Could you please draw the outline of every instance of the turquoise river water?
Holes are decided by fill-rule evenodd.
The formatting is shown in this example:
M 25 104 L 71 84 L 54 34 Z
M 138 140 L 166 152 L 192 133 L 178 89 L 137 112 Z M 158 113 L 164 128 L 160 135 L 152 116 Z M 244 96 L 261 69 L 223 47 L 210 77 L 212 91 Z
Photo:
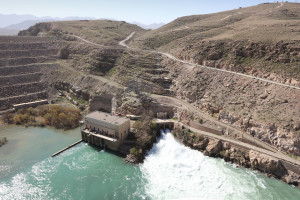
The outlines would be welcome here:
M 0 199 L 11 199 L 15 200 L 24 199 L 80 199 L 84 200 L 103 199 L 232 199 L 282 199 L 293 200 L 300 199 L 300 189 L 288 185 L 278 180 L 267 177 L 263 174 L 248 169 L 238 168 L 220 159 L 206 157 L 200 152 L 187 148 L 176 141 L 170 133 L 163 134 L 157 143 L 148 154 L 143 164 L 133 165 L 125 163 L 123 159 L 109 152 L 82 143 L 51 159 L 52 154 L 80 139 L 79 129 L 65 132 L 47 128 L 28 128 L 13 126 L 0 126 L 0 137 L 7 137 L 8 143 L 0 148 Z

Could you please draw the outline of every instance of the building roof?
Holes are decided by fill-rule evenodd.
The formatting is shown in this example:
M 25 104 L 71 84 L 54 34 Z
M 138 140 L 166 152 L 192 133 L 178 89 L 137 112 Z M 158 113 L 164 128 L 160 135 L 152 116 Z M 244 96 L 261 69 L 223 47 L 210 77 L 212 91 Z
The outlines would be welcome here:
M 124 123 L 125 122 L 129 121 L 129 119 L 118 116 L 112 115 L 111 114 L 97 111 L 91 113 L 85 116 L 88 118 L 91 118 L 97 120 L 106 122 L 112 124 L 116 125 L 120 125 Z

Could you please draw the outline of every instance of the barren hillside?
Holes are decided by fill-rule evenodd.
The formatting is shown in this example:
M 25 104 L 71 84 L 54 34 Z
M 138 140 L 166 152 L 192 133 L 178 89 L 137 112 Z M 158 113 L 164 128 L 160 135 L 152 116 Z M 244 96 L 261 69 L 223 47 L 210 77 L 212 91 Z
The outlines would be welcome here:
M 139 34 L 131 41 L 131 45 L 139 48 L 150 49 L 157 49 L 161 51 L 168 52 L 172 54 L 178 58 L 213 67 L 227 69 L 252 75 L 263 77 L 267 77 L 270 79 L 294 85 L 299 85 L 300 77 L 300 70 L 299 66 L 300 62 L 300 3 L 273 3 L 271 4 L 261 4 L 256 6 L 228 11 L 214 14 L 190 16 L 179 18 L 168 24 L 156 30 L 147 32 L 144 34 Z
M 23 31 L 18 35 L 33 35 L 58 37 L 65 42 L 61 46 L 58 54 L 59 58 L 54 62 L 61 67 L 56 68 L 45 77 L 53 89 L 50 96 L 55 99 L 58 90 L 64 91 L 73 98 L 87 102 L 96 96 L 105 93 L 113 94 L 117 100 L 117 107 L 119 111 L 136 114 L 146 113 L 154 116 L 158 109 L 164 109 L 175 117 L 184 121 L 200 121 L 209 126 L 219 126 L 231 137 L 240 140 L 245 133 L 248 137 L 255 138 L 258 143 L 263 142 L 285 152 L 300 156 L 300 94 L 299 90 L 228 72 L 213 70 L 219 68 L 251 75 L 289 85 L 300 86 L 300 34 L 300 4 L 289 3 L 261 4 L 261 5 L 213 14 L 183 17 L 176 20 L 154 31 L 146 31 L 135 25 L 131 25 L 124 22 L 105 21 L 87 21 L 42 23 Z M 135 32 L 134 37 L 127 42 L 131 49 L 119 45 L 120 41 L 125 39 L 131 32 Z M 143 51 L 143 49 L 152 49 L 174 55 L 175 59 L 154 51 Z M 212 67 L 208 68 L 183 62 L 177 59 Z M 174 100 L 167 103 L 162 102 L 166 95 Z M 160 99 L 152 94 L 160 95 Z M 173 104 L 181 101 L 181 105 Z M 145 91 L 147 95 L 140 94 Z

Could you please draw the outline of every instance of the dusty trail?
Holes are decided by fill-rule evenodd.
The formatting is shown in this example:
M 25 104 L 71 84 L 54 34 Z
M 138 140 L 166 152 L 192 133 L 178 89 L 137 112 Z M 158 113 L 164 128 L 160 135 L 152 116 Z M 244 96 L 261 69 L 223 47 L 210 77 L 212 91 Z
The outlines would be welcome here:
M 126 42 L 132 38 L 135 33 L 136 32 L 134 32 L 130 34 L 130 35 L 120 42 L 118 44 L 132 50 L 143 51 L 160 54 L 165 56 L 175 61 L 185 64 L 192 65 L 198 67 L 204 68 L 216 71 L 220 71 L 223 72 L 237 75 L 253 79 L 259 80 L 263 82 L 269 83 L 277 85 L 294 89 L 299 90 L 300 90 L 300 87 L 290 85 L 281 83 L 274 81 L 266 79 L 240 73 L 227 70 L 210 67 L 197 64 L 182 60 L 179 59 L 168 53 L 151 50 L 143 50 L 136 48 L 131 47 L 126 44 Z
M 250 149 L 263 153 L 299 166 L 300 166 L 300 161 L 294 159 L 280 152 L 273 147 L 259 140 L 244 133 L 240 130 L 227 124 L 223 123 L 203 112 L 196 107 L 180 99 L 173 97 L 152 94 L 151 96 L 155 98 L 168 98 L 196 112 L 205 118 L 223 127 L 226 127 L 238 133 L 243 137 L 248 139 L 253 142 L 263 147 L 262 148 L 246 143 L 223 136 L 219 136 L 214 134 L 198 130 L 188 126 L 184 125 L 189 128 L 194 132 L 199 134 L 203 134 L 207 136 L 223 140 L 231 143 L 245 148 Z M 125 43 L 132 38 L 135 32 L 133 32 L 123 40 L 119 42 L 119 45 L 131 50 L 138 51 L 142 51 L 152 53 L 160 54 L 165 56 L 173 60 L 181 63 L 213 70 L 218 71 L 234 74 L 245 77 L 259 80 L 265 82 L 282 86 L 298 90 L 300 90 L 300 87 L 292 86 L 261 78 L 240 73 L 230 71 L 216 68 L 209 67 L 188 62 L 188 61 L 181 60 L 168 53 L 151 50 L 143 50 L 129 46 Z M 101 45 L 87 40 L 77 36 L 76 37 L 84 42 L 100 47 L 109 47 L 107 46 Z M 107 83 L 114 85 L 113 81 L 104 78 L 101 80 L 105 79 Z M 118 84 L 116 84 L 120 87 L 125 87 Z

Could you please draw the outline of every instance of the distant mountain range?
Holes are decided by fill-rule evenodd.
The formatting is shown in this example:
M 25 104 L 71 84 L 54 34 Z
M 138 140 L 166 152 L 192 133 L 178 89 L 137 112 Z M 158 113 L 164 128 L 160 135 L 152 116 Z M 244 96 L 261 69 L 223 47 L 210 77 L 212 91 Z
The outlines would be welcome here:
M 23 30 L 29 28 L 29 27 L 41 22 L 60 21 L 84 20 L 96 20 L 96 18 L 86 17 L 77 17 L 75 16 L 62 18 L 45 16 L 47 17 L 39 17 L 32 15 L 28 14 L 24 15 L 9 14 L 9 15 L 0 14 L 0 35 L 17 35 L 17 33 L 21 30 Z M 132 22 L 130 23 L 135 24 L 145 29 L 156 29 L 166 24 L 163 23 L 156 23 L 150 24 L 148 25 L 137 22 Z M 113 20 L 115 19 L 110 19 Z

